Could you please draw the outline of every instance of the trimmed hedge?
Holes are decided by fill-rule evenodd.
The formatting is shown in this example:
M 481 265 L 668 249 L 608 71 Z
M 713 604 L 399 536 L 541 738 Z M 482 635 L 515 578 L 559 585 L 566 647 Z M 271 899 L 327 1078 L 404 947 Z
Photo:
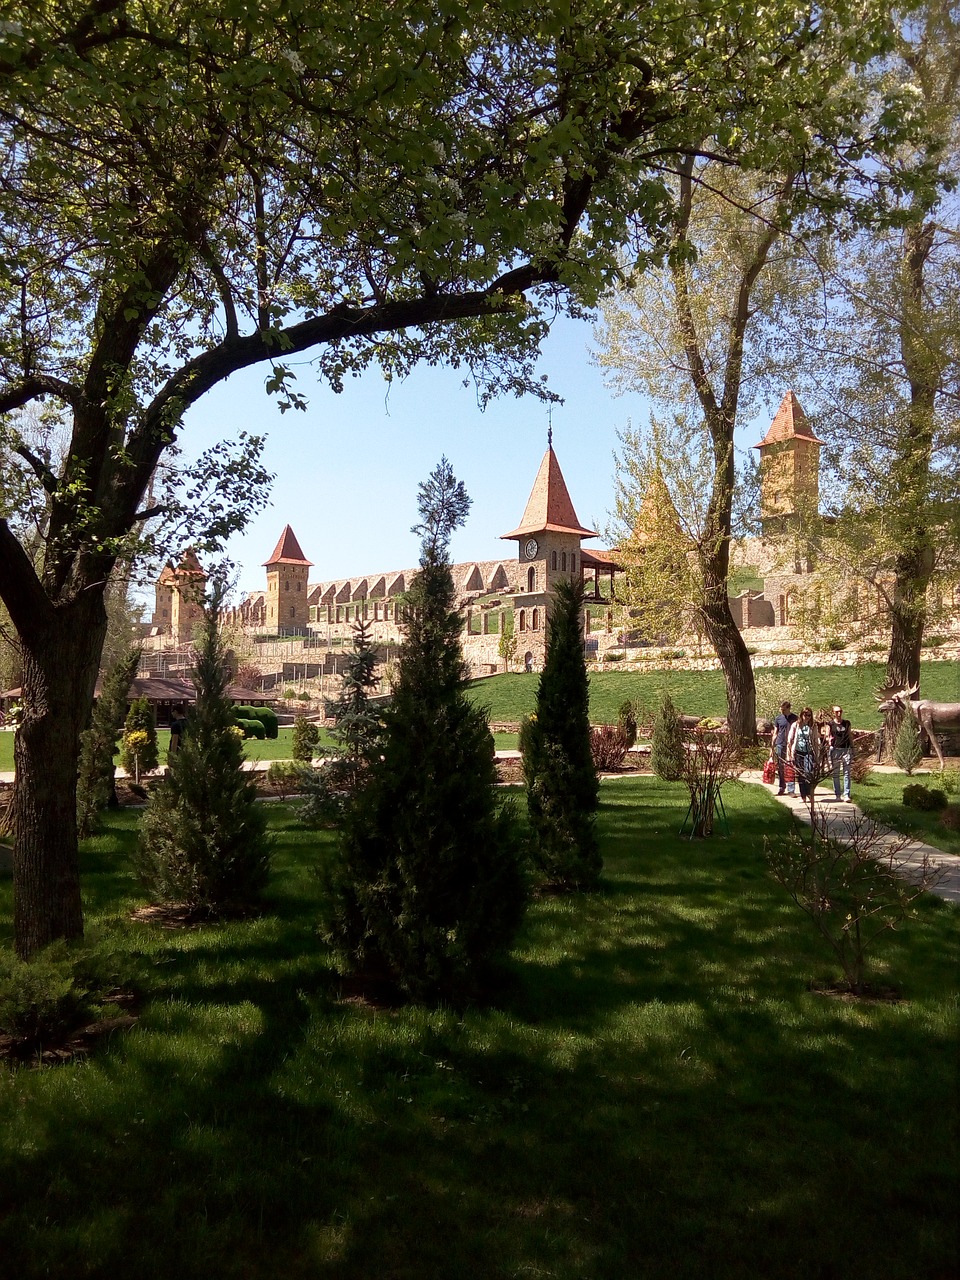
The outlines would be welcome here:
M 266 739 L 278 739 L 279 725 L 277 716 L 271 708 L 242 705 L 236 705 L 233 710 L 239 724 L 249 720 L 257 720 L 263 725 Z
M 237 718 L 237 724 L 243 729 L 245 738 L 252 738 L 260 740 L 264 739 L 266 735 L 265 727 L 259 719 Z

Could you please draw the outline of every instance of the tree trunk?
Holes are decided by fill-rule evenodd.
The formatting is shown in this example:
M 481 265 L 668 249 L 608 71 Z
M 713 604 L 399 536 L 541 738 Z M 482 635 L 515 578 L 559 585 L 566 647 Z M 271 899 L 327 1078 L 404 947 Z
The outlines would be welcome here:
M 81 732 L 87 725 L 106 625 L 102 593 L 92 589 L 59 610 L 29 646 L 23 645 L 23 720 L 15 742 L 14 836 L 14 920 L 16 952 L 26 959 L 54 940 L 83 936 L 77 839 L 76 789 Z
M 710 641 L 717 653 L 724 676 L 727 701 L 727 719 L 729 731 L 740 743 L 751 744 L 756 743 L 756 690 L 751 661 L 746 645 L 735 623 L 725 593 L 722 600 L 709 601 L 702 609 L 703 624 Z

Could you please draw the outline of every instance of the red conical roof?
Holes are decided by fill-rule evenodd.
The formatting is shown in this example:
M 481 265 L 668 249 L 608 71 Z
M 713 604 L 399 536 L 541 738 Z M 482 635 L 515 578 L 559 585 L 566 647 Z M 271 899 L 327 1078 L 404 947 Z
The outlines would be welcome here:
M 266 568 L 280 563 L 305 565 L 310 566 L 314 563 L 305 558 L 292 529 L 288 524 L 284 528 L 277 545 L 271 557 L 263 564 Z
M 797 438 L 818 444 L 825 443 L 813 434 L 805 415 L 793 391 L 789 389 L 784 396 L 779 408 L 764 439 L 753 448 L 759 448 Z
M 597 537 L 597 532 L 581 526 L 574 509 L 558 461 L 552 448 L 548 446 L 532 489 L 520 524 L 516 530 L 502 536 L 504 540 L 521 538 L 529 534 L 546 531 L 577 534 L 582 537 Z
M 176 570 L 176 575 L 183 575 L 188 574 L 206 577 L 205 573 L 200 564 L 195 551 L 192 547 L 188 547 L 183 553 L 179 564 Z

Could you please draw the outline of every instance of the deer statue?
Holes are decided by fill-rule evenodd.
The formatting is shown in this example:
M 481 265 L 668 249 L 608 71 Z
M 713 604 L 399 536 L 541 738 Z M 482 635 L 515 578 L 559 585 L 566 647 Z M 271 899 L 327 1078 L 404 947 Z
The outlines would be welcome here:
M 884 714 L 898 707 L 912 715 L 926 734 L 938 758 L 941 772 L 944 768 L 944 757 L 934 729 L 960 728 L 960 703 L 942 703 L 919 698 L 919 685 L 897 691 L 884 690 L 877 696 L 883 699 L 877 709 Z

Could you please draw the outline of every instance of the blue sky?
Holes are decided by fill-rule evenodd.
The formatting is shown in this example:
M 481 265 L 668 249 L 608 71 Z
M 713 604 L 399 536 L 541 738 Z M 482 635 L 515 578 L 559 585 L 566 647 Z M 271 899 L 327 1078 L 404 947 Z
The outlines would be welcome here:
M 417 518 L 416 488 L 444 453 L 474 501 L 469 518 L 450 548 L 455 561 L 516 556 L 516 545 L 499 539 L 519 521 L 547 442 L 548 407 L 531 397 L 500 399 L 480 412 L 473 387 L 463 387 L 463 374 L 451 369 L 418 368 L 404 382 L 388 387 L 375 368 L 348 382 L 340 396 L 314 380 L 308 363 L 298 367 L 298 389 L 309 395 L 309 411 L 280 413 L 264 389 L 265 369 L 247 370 L 208 394 L 189 414 L 180 439 L 187 457 L 240 430 L 268 435 L 264 463 L 275 475 L 270 505 L 227 545 L 227 553 L 238 567 L 238 588 L 244 592 L 265 587 L 263 562 L 272 551 L 285 523 L 290 523 L 307 558 L 313 561 L 311 582 L 416 565 L 419 541 L 408 531 Z M 553 441 L 577 514 L 583 523 L 602 532 L 613 502 L 613 456 L 620 427 L 646 421 L 647 407 L 640 395 L 615 396 L 589 358 L 593 340 L 591 324 L 562 318 L 547 337 L 539 370 L 566 403 L 553 407 Z M 761 437 L 766 425 L 740 433 L 739 446 L 748 448 Z M 586 545 L 604 546 L 602 538 Z

